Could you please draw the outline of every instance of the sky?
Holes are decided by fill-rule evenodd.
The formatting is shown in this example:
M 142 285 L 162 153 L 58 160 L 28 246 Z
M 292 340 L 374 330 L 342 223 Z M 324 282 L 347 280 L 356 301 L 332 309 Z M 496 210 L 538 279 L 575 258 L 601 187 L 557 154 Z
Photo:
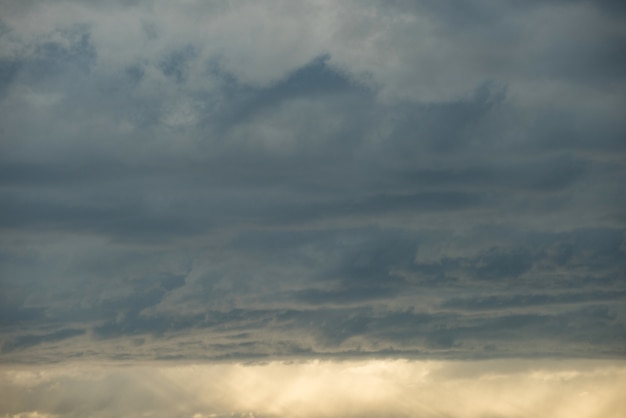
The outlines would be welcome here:
M 626 397 L 626 5 L 620 0 L 464 0 L 164 1 L 0 0 L 0 393 L 0 418 L 120 417 L 418 417 L 422 418 L 617 417 Z

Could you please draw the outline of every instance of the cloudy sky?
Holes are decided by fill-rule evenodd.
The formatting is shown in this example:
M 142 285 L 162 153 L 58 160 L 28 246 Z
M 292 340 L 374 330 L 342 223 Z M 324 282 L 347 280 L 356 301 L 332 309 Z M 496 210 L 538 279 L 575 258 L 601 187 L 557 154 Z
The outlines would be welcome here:
M 0 389 L 0 417 L 332 417 L 339 416 L 500 417 L 610 417 L 626 407 L 626 128 L 626 2 L 615 0 L 584 1 L 436 0 L 90 1 L 0 0 Z

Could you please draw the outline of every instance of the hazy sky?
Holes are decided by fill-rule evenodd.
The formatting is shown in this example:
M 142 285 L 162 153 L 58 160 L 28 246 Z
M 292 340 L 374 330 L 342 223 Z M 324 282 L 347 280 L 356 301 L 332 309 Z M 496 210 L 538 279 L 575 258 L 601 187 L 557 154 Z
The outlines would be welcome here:
M 626 3 L 619 0 L 440 0 L 86 1 L 0 0 L 0 389 L 0 417 L 151 416 L 266 416 L 573 417 L 570 407 L 585 417 L 610 417 L 626 390 L 626 123 Z M 451 392 L 458 394 L 454 406 L 440 400 Z M 186 400 L 175 410 L 172 398 Z

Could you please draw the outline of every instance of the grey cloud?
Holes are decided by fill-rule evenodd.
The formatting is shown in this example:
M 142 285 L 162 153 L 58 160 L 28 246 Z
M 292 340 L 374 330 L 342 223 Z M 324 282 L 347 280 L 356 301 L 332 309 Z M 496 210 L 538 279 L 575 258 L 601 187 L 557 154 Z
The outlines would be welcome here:
M 77 202 L 41 202 L 39 198 L 23 199 L 7 196 L 3 199 L 9 203 L 2 206 L 1 211 L 5 228 L 26 227 L 33 228 L 99 232 L 120 237 L 128 236 L 132 239 L 167 238 L 173 236 L 187 235 L 200 232 L 197 223 L 167 214 L 149 213 L 141 201 L 129 202 L 120 202 L 119 204 L 102 206 L 93 201 L 87 203 L 81 199 Z M 210 219 L 205 227 L 210 226 Z
M 523 62 L 511 56 L 512 62 L 517 63 L 521 71 L 528 71 L 532 74 L 558 78 L 562 80 L 570 78 L 580 82 L 609 85 L 620 80 L 619 69 L 623 67 L 624 61 L 616 51 L 622 49 L 624 38 L 623 32 L 616 30 L 624 19 L 624 7 L 617 1 L 596 1 L 580 0 L 570 1 L 556 0 L 554 1 L 530 1 L 522 3 L 511 1 L 502 2 L 495 4 L 490 1 L 476 1 L 467 3 L 460 7 L 452 1 L 394 1 L 384 5 L 418 16 L 425 14 L 431 17 L 441 29 L 440 35 L 442 43 L 463 36 L 470 42 L 484 42 L 483 47 L 489 45 L 497 49 L 511 47 L 525 47 L 528 41 L 528 30 L 524 25 L 520 25 L 516 18 L 523 16 L 530 20 L 537 16 L 554 16 L 554 26 L 540 33 L 554 37 L 532 51 L 526 51 L 534 58 Z M 595 27 L 598 23 L 588 20 L 589 37 L 579 38 L 574 44 L 568 36 L 576 36 L 571 25 L 576 16 L 569 14 L 578 10 L 601 13 L 606 26 L 602 29 Z M 475 52 L 492 61 L 494 70 L 506 65 L 501 56 L 485 53 L 478 44 Z M 498 39 L 488 39 L 497 35 Z
M 626 295 L 620 291 L 594 291 L 590 292 L 577 292 L 553 294 L 528 294 L 506 295 L 483 296 L 471 298 L 458 298 L 445 301 L 441 306 L 445 308 L 467 310 L 492 310 L 521 308 L 537 306 L 569 304 L 592 303 L 602 301 L 618 301 L 623 299 Z
M 31 308 L 16 306 L 5 299 L 2 309 L 0 311 L 0 319 L 2 326 L 18 326 L 30 323 L 35 323 L 44 319 L 45 308 Z
M 3 96 L 7 88 L 11 86 L 20 69 L 20 64 L 21 63 L 5 59 L 0 59 L 0 92 Z
M 618 14 L 622 14 L 626 13 L 626 8 L 623 3 L 618 0 L 603 0 L 598 2 L 590 2 L 593 4 L 603 8 L 608 12 L 612 14 L 614 13 Z
M 41 86 L 50 83 L 63 82 L 66 76 L 86 76 L 97 63 L 97 51 L 91 39 L 89 26 L 78 24 L 74 26 L 57 30 L 51 34 L 50 39 L 33 45 L 33 50 L 31 54 L 25 54 L 10 61 L 5 61 L 5 74 L 12 82 L 31 83 Z M 3 36 L 13 36 L 12 31 L 6 31 Z M 57 35 L 60 39 L 56 40 Z
M 395 132 L 391 135 L 399 151 L 410 155 L 423 150 L 436 154 L 447 154 L 466 150 L 472 145 L 470 141 L 476 140 L 471 136 L 471 128 L 478 123 L 496 106 L 504 100 L 505 94 L 487 83 L 478 87 L 471 98 L 445 103 L 408 105 L 401 119 L 395 124 Z
M 13 6 L 0 34 L 1 135 L 0 194 L 2 332 L 8 348 L 1 361 L 74 357 L 165 359 L 228 359 L 362 355 L 475 357 L 504 356 L 622 356 L 625 253 L 623 196 L 625 126 L 619 110 L 623 81 L 619 51 L 624 36 L 614 27 L 622 15 L 616 3 L 548 2 L 469 2 L 457 8 L 449 2 L 412 2 L 323 4 L 312 14 L 301 5 L 281 6 L 266 17 L 248 1 L 229 6 L 191 4 L 176 12 L 140 4 L 80 5 L 71 19 L 39 14 L 36 4 Z M 252 38 L 248 29 L 283 14 L 299 24 Z M 588 12 L 589 26 L 581 43 L 571 36 Z M 134 24 L 114 29 L 118 18 Z
M 172 77 L 177 83 L 181 83 L 185 80 L 187 63 L 194 58 L 196 54 L 192 46 L 188 46 L 174 51 L 169 54 L 160 62 L 158 66 L 165 76 Z
M 588 163 L 582 160 L 563 155 L 553 158 L 528 162 L 511 163 L 504 167 L 494 163 L 471 167 L 459 167 L 447 169 L 438 168 L 424 169 L 410 169 L 398 170 L 396 181 L 423 187 L 459 187 L 492 190 L 498 190 L 505 187 L 507 190 L 518 189 L 522 191 L 549 192 L 564 189 L 572 185 L 579 179 L 583 177 L 587 169 Z
M 365 286 L 355 287 L 355 286 L 333 290 L 324 290 L 312 289 L 297 291 L 295 294 L 295 299 L 306 303 L 319 305 L 322 304 L 348 304 L 352 302 L 360 302 L 383 298 L 393 297 L 398 291 L 382 285 L 380 286 Z
M 328 203 L 303 205 L 293 204 L 278 207 L 278 216 L 271 216 L 268 220 L 281 223 L 310 221 L 320 219 L 327 219 L 376 215 L 398 212 L 432 212 L 457 211 L 485 205 L 483 196 L 474 193 L 454 192 L 428 192 L 406 195 L 376 195 L 368 198 L 346 200 L 342 199 L 337 199 Z M 276 208 L 269 207 L 269 211 L 274 212 Z
M 35 334 L 31 335 L 23 335 L 11 340 L 10 340 L 2 345 L 2 352 L 5 353 L 38 345 L 43 343 L 47 343 L 60 341 L 85 334 L 85 329 L 66 328 L 68 329 L 63 329 L 49 333 L 40 335 Z
M 518 249 L 510 250 L 504 250 L 497 248 L 492 248 L 487 252 L 479 256 L 478 259 L 474 260 L 470 268 L 474 276 L 480 279 L 491 280 L 495 279 L 500 280 L 517 277 L 531 269 L 533 261 L 532 255 L 526 251 Z
M 260 89 L 238 84 L 231 78 L 230 83 L 228 75 L 216 65 L 217 75 L 227 80 L 224 86 L 225 92 L 233 103 L 233 109 L 226 115 L 222 115 L 219 119 L 219 123 L 227 125 L 226 127 L 235 125 L 253 117 L 259 113 L 271 111 L 277 106 L 286 101 L 299 98 L 314 99 L 322 95 L 338 95 L 348 93 L 352 90 L 357 92 L 358 88 L 346 75 L 342 74 L 328 65 L 328 55 L 316 58 L 306 65 L 297 69 L 283 79 L 267 87 Z

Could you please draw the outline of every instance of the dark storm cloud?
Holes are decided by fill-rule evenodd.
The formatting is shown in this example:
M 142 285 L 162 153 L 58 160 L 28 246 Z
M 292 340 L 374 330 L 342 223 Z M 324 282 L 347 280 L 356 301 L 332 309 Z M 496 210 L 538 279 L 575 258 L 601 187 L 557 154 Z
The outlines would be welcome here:
M 432 1 L 277 7 L 272 13 L 246 2 L 229 7 L 190 4 L 174 12 L 162 4 L 152 7 L 122 3 L 98 6 L 76 1 L 65 3 L 71 13 L 38 2 L 9 5 L 0 32 L 0 129 L 1 323 L 4 361 L 53 360 L 66 357 L 169 359 L 233 359 L 281 356 L 421 355 L 476 358 L 494 356 L 623 356 L 626 253 L 623 193 L 626 125 L 619 109 L 624 102 L 621 50 L 626 41 L 619 27 L 620 6 L 612 2 L 468 2 L 459 7 Z M 262 31 L 271 22 L 282 25 L 274 31 Z

